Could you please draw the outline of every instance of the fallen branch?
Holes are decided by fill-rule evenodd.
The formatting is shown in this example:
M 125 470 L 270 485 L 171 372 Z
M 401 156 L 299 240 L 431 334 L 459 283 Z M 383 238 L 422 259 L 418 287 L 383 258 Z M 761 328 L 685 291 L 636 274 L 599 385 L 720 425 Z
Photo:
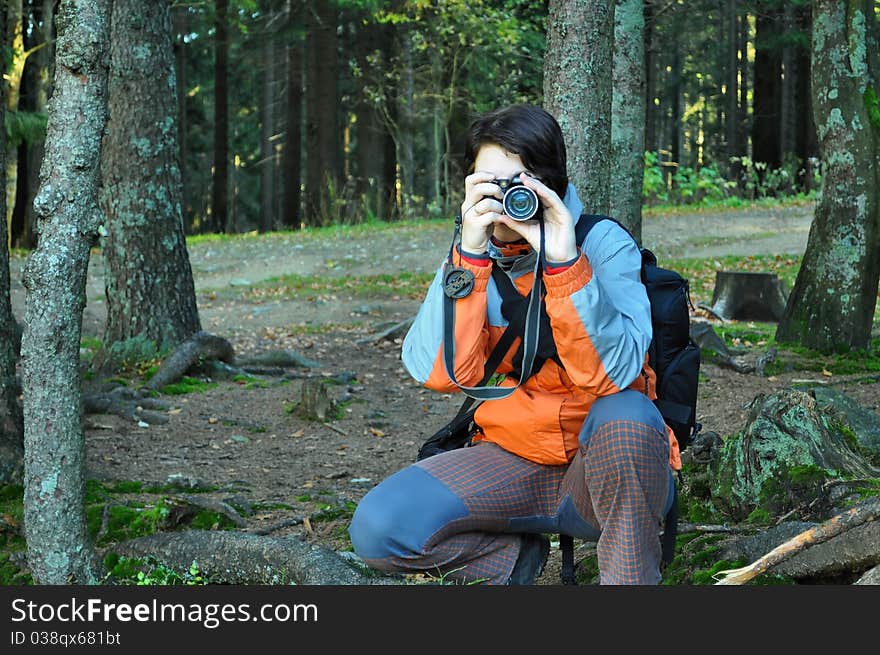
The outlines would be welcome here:
M 746 583 L 777 565 L 812 546 L 826 541 L 857 526 L 873 521 L 880 515 L 880 498 L 871 498 L 836 516 L 795 536 L 777 547 L 748 566 L 736 569 L 720 571 L 714 575 L 718 585 L 738 585 Z
M 265 536 L 278 531 L 282 529 L 320 520 L 326 517 L 331 517 L 337 515 L 338 510 L 332 509 L 330 510 L 323 510 L 311 515 L 307 517 L 293 517 L 267 527 L 250 531 L 249 533 L 254 535 Z
M 269 537 L 230 531 L 193 531 L 159 533 L 116 544 L 107 550 L 128 557 L 140 557 L 153 556 L 165 565 L 176 570 L 187 570 L 194 561 L 214 584 L 273 584 L 350 585 L 401 584 L 399 579 L 379 575 L 373 576 L 362 572 L 334 551 L 323 546 L 308 543 L 296 535 Z
M 223 338 L 200 330 L 176 348 L 163 362 L 156 373 L 145 386 L 146 389 L 158 391 L 167 385 L 177 382 L 192 368 L 198 364 L 213 360 L 218 360 L 231 364 L 234 359 L 234 349 L 230 342 Z

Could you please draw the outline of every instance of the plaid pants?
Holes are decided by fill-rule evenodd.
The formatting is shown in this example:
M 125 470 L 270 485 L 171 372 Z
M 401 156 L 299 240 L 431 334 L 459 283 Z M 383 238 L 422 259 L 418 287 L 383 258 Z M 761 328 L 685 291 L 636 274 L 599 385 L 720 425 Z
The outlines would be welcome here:
M 597 399 L 585 420 L 579 438 L 579 451 L 568 465 L 551 466 L 534 463 L 487 442 L 429 457 L 393 474 L 370 491 L 360 502 L 348 529 L 356 552 L 371 567 L 385 571 L 434 573 L 448 579 L 506 584 L 520 551 L 520 533 L 561 533 L 596 541 L 601 584 L 657 584 L 660 580 L 661 549 L 658 535 L 671 495 L 671 473 L 668 463 L 668 439 L 662 418 L 646 395 L 630 390 Z

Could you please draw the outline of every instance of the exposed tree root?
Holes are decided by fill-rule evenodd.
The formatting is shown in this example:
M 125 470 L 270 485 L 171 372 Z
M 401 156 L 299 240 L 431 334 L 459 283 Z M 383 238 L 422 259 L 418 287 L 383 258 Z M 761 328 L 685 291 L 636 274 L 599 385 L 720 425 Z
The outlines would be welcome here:
M 153 556 L 167 566 L 177 570 L 187 570 L 194 560 L 198 567 L 212 582 L 224 584 L 265 584 L 352 585 L 401 584 L 400 578 L 367 575 L 334 551 L 322 546 L 309 543 L 295 534 L 275 537 L 227 531 L 194 531 L 160 533 L 123 542 L 107 550 L 129 557 Z
M 82 397 L 84 414 L 113 414 L 134 422 L 142 421 L 151 424 L 168 424 L 169 418 L 160 412 L 167 410 L 169 405 L 160 400 L 150 396 L 149 390 L 135 390 L 121 385 L 108 391 L 89 393 L 84 393 Z
M 218 360 L 230 364 L 234 361 L 234 348 L 229 341 L 221 337 L 200 330 L 176 348 L 174 352 L 165 359 L 155 374 L 146 385 L 147 389 L 157 391 L 161 390 L 164 386 L 177 382 L 192 368 L 209 361 Z

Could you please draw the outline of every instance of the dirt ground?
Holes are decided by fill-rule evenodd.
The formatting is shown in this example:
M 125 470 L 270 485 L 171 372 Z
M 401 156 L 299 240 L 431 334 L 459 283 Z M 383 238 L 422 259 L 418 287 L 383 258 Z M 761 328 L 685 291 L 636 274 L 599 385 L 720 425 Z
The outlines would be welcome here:
M 226 381 L 204 392 L 162 397 L 170 406 L 167 425 L 141 425 L 110 414 L 87 416 L 87 477 L 102 480 L 140 480 L 163 483 L 175 473 L 218 488 L 217 499 L 238 495 L 256 507 L 246 529 L 260 529 L 291 518 L 312 516 L 328 507 L 350 507 L 383 478 L 414 461 L 418 446 L 456 411 L 460 398 L 424 390 L 408 377 L 400 362 L 400 340 L 375 340 L 382 328 L 415 315 L 420 299 L 385 291 L 369 296 L 305 291 L 284 296 L 256 292 L 260 282 L 281 275 L 358 276 L 434 271 L 449 245 L 452 226 L 433 222 L 426 226 L 371 230 L 344 230 L 331 234 L 282 234 L 195 243 L 190 250 L 203 329 L 230 339 L 239 358 L 272 350 L 289 349 L 319 363 L 312 369 L 289 369 L 290 379 L 266 377 L 263 385 Z M 812 206 L 644 218 L 643 240 L 660 258 L 760 254 L 803 253 L 812 215 Z M 794 379 L 814 378 L 828 383 L 820 374 L 799 372 L 768 378 L 704 364 L 698 412 L 703 429 L 731 435 L 744 424 L 747 403 L 757 394 L 784 387 Z M 331 398 L 341 406 L 341 419 L 325 422 L 307 421 L 288 411 L 297 402 L 305 376 L 336 378 L 344 382 L 327 386 Z M 104 319 L 100 254 L 92 258 L 83 334 L 100 337 Z M 334 521 L 310 521 L 278 532 L 306 532 L 308 537 L 335 548 L 345 548 L 346 512 Z M 838 387 L 872 410 L 880 410 L 880 386 L 834 380 Z M 19 282 L 22 259 L 13 259 L 13 305 L 18 317 L 23 316 L 23 297 Z M 558 551 L 554 551 L 541 583 L 558 584 Z

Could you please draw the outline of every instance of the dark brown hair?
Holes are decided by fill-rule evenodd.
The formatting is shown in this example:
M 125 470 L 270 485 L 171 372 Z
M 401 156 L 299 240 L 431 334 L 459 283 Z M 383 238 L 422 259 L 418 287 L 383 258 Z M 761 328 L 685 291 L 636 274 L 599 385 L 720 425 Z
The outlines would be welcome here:
M 563 198 L 568 184 L 566 150 L 561 128 L 555 118 L 540 106 L 520 104 L 497 109 L 481 116 L 472 123 L 465 143 L 464 163 L 467 174 L 472 173 L 479 148 L 485 144 L 496 144 L 510 153 L 518 155 L 527 169 Z

